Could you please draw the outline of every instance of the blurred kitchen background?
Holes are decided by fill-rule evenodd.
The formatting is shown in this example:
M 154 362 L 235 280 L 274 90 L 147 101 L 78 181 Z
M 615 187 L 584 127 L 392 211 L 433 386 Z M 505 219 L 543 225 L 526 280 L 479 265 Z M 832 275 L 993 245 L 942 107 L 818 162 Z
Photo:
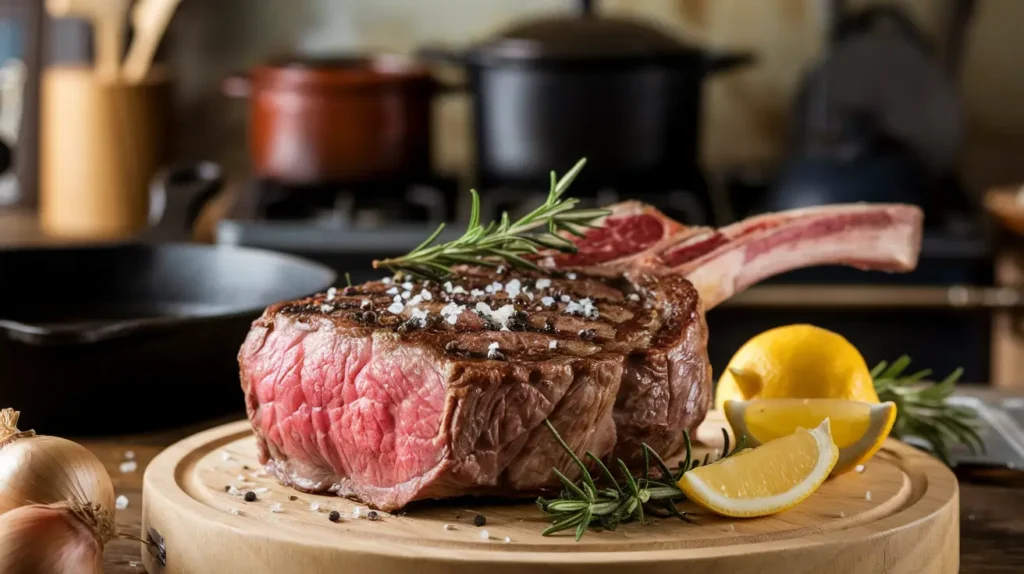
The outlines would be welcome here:
M 743 340 L 773 325 L 809 321 L 844 333 L 874 362 L 905 353 L 942 375 L 962 365 L 966 379 L 1005 387 L 1024 386 L 1024 258 L 1014 228 L 1018 215 L 1017 189 L 1024 181 L 1024 34 L 1024 3 L 1017 0 L 907 0 L 886 2 L 805 0 L 209 0 L 152 1 L 172 16 L 167 29 L 127 9 L 46 14 L 57 2 L 0 0 L 0 138 L 13 150 L 0 181 L 0 234 L 7 245 L 129 239 L 174 204 L 145 205 L 146 185 L 157 168 L 206 160 L 221 166 L 224 183 L 203 205 L 187 205 L 183 216 L 196 224 L 178 239 L 265 248 L 309 257 L 361 281 L 373 276 L 371 259 L 412 249 L 439 221 L 465 221 L 469 187 L 480 190 L 486 217 L 530 207 L 544 194 L 548 170 L 565 171 L 581 155 L 590 161 L 573 192 L 596 204 L 637 197 L 690 224 L 723 225 L 754 212 L 844 201 L 899 201 L 920 204 L 928 216 L 921 263 L 913 274 L 891 275 L 827 268 L 792 273 L 755 288 L 709 314 L 712 360 L 717 372 Z M 112 26 L 124 46 L 144 30 L 160 39 L 155 68 L 133 88 L 96 94 L 79 85 L 78 72 L 102 74 L 100 58 Z M 92 114 L 118 116 L 124 109 L 129 135 L 103 132 L 104 121 L 83 121 Z M 136 176 L 106 178 L 121 162 Z

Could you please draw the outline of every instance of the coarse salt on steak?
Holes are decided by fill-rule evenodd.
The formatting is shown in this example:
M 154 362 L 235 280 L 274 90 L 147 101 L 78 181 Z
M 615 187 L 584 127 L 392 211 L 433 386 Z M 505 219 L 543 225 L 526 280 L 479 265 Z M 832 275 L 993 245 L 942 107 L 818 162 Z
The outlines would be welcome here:
M 770 275 L 809 265 L 836 264 L 898 272 L 915 268 L 919 251 L 922 217 L 917 207 L 901 205 L 843 205 L 766 214 L 717 230 L 681 226 L 650 207 L 632 204 L 615 206 L 601 227 L 578 240 L 578 257 L 544 256 L 540 263 L 556 267 L 551 274 L 463 269 L 446 284 L 387 279 L 270 307 L 255 322 L 239 354 L 241 380 L 262 463 L 282 481 L 305 491 L 353 495 L 378 508 L 390 511 L 417 500 L 478 494 L 531 495 L 556 486 L 552 467 L 574 478 L 578 472 L 542 424 L 548 418 L 574 451 L 636 460 L 645 441 L 666 457 L 680 450 L 683 430 L 695 430 L 708 410 L 712 390 L 704 309 Z
M 679 450 L 683 429 L 693 429 L 703 418 L 710 404 L 711 374 L 706 352 L 706 328 L 696 292 L 684 278 L 640 276 L 633 280 L 539 275 L 527 273 L 466 270 L 446 285 L 419 281 L 374 282 L 303 300 L 273 305 L 255 323 L 238 356 L 248 413 L 258 440 L 260 460 L 282 481 L 303 490 L 353 495 L 378 508 L 391 511 L 415 500 L 487 493 L 534 494 L 557 484 L 551 471 L 554 466 L 573 477 L 576 470 L 542 423 L 547 417 L 573 449 L 634 459 L 641 440 L 664 452 Z M 418 293 L 416 304 L 403 293 Z

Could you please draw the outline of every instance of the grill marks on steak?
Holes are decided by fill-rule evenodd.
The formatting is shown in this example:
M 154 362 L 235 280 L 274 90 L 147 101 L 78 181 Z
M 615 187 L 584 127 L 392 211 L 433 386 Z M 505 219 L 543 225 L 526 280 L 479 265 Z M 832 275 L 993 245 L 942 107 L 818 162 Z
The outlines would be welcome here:
M 283 481 L 304 490 L 354 495 L 379 508 L 394 509 L 418 499 L 492 492 L 534 493 L 552 486 L 552 466 L 574 477 L 576 470 L 542 424 L 549 418 L 572 448 L 605 456 L 613 452 L 633 458 L 632 446 L 646 440 L 656 448 L 677 448 L 682 429 L 698 425 L 710 402 L 710 373 L 705 350 L 706 334 L 695 290 L 682 278 L 601 279 L 563 274 L 551 278 L 465 268 L 455 285 L 423 284 L 400 285 L 372 282 L 337 293 L 272 306 L 256 321 L 239 354 L 242 383 L 262 462 Z M 519 320 L 496 322 L 473 310 L 480 302 L 493 312 L 512 304 Z M 453 326 L 439 311 L 450 304 L 467 305 Z M 588 298 L 598 313 L 581 316 L 577 308 Z M 396 314 L 395 297 L 406 302 Z M 426 311 L 426 320 L 409 323 Z M 503 288 L 484 290 L 498 281 Z M 518 280 L 519 292 L 507 285 Z
M 477 268 L 461 269 L 452 284 L 374 282 L 268 308 L 254 324 L 239 354 L 241 379 L 262 462 L 283 481 L 304 490 L 352 495 L 388 511 L 415 500 L 486 493 L 530 494 L 553 487 L 552 466 L 575 478 L 578 472 L 541 423 L 548 418 L 574 451 L 636 460 L 643 442 L 669 457 L 680 449 L 683 430 L 693 430 L 703 419 L 710 404 L 711 380 L 704 310 L 767 276 L 810 265 L 837 264 L 889 271 L 908 271 L 917 264 L 923 215 L 917 207 L 902 205 L 852 205 L 820 207 L 759 216 L 718 230 L 686 227 L 637 202 L 616 205 L 601 227 L 577 240 L 578 255 L 544 254 L 541 263 L 555 269 L 552 277 L 520 272 L 505 274 Z M 591 275 L 573 276 L 578 267 Z

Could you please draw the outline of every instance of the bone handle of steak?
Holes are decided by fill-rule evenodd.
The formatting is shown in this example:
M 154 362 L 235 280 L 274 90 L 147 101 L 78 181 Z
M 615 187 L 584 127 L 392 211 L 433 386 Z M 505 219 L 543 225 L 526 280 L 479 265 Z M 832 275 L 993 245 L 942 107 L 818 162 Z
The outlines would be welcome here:
M 803 215 L 790 219 L 778 227 L 765 231 L 721 251 L 685 274 L 698 291 L 706 309 L 710 309 L 750 286 L 770 277 L 797 269 L 825 265 L 843 265 L 865 270 L 892 272 L 908 272 L 916 267 L 920 253 L 923 215 L 919 208 L 903 205 L 875 206 L 834 206 L 809 210 Z

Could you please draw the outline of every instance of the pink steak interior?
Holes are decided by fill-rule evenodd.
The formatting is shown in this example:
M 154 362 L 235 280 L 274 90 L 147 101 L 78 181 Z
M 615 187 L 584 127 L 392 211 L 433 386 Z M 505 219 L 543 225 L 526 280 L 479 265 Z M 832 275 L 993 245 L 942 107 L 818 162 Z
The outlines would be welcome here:
M 363 484 L 378 486 L 392 486 L 422 475 L 439 462 L 442 454 L 434 443 L 444 405 L 444 382 L 433 362 L 424 359 L 416 348 L 402 347 L 374 350 L 374 338 L 331 337 L 327 331 L 313 332 L 297 329 L 276 329 L 266 340 L 259 360 L 248 374 L 260 406 L 258 422 L 264 435 L 286 458 L 323 463 L 317 466 L 332 469 L 337 476 L 349 477 Z

